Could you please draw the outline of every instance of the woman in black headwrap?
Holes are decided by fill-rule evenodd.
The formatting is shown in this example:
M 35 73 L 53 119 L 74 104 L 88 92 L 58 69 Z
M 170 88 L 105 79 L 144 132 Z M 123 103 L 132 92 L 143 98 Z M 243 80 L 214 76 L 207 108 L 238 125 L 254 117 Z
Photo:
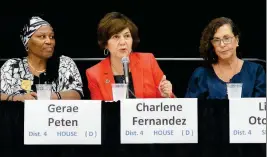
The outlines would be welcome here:
M 52 92 L 51 99 L 81 99 L 83 96 L 82 86 L 83 86 L 81 77 L 78 69 L 76 65 L 72 59 L 68 57 L 64 56 L 57 57 L 54 53 L 55 43 L 54 32 L 52 26 L 46 21 L 39 17 L 35 16 L 30 19 L 28 24 L 25 25 L 22 31 L 20 36 L 24 46 L 27 53 L 27 57 L 10 59 L 5 62 L 1 68 L 1 86 L 0 91 L 2 94 L 1 100 L 16 101 L 21 101 L 35 99 L 37 95 L 36 92 L 35 84 L 46 84 L 44 83 L 52 84 Z

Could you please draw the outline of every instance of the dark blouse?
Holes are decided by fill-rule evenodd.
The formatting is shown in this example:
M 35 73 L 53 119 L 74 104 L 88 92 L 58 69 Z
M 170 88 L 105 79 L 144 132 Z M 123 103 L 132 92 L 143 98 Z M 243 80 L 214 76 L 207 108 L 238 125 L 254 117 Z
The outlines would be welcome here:
M 222 81 L 216 74 L 213 68 L 211 67 L 200 67 L 195 70 L 190 79 L 185 97 L 188 98 L 194 98 L 215 99 L 228 99 L 227 92 L 226 82 Z M 244 62 L 240 72 L 233 76 L 229 83 L 243 83 L 242 89 L 242 93 L 241 97 L 266 97 L 266 75 L 264 70 L 262 66 L 253 62 L 245 61 Z
M 134 92 L 133 84 L 131 72 L 129 72 L 129 92 L 128 90 L 129 94 L 129 98 L 136 98 Z M 115 83 L 124 83 L 124 75 L 115 75 L 114 77 Z

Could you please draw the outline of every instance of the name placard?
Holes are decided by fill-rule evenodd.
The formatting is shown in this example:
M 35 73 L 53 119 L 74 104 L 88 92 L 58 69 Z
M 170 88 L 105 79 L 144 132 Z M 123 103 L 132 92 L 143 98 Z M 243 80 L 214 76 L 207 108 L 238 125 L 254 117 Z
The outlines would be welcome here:
M 242 98 L 240 99 L 231 99 L 229 100 L 230 132 L 230 143 L 266 143 L 266 98 Z
M 127 144 L 142 143 L 198 143 L 198 128 L 197 99 L 187 99 L 183 98 L 169 99 L 163 98 L 165 99 L 130 99 L 122 100 L 121 105 L 121 143 Z
M 101 101 L 93 100 L 30 100 L 25 102 L 24 121 L 24 145 L 32 144 L 30 145 L 49 144 L 58 144 L 62 145 L 67 144 L 88 144 L 101 145 Z

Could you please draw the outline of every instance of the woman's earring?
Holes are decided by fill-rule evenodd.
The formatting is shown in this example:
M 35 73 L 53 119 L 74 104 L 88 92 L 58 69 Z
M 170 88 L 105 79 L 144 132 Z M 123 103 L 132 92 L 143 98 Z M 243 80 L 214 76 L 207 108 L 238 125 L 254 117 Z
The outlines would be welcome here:
M 107 56 L 109 52 L 108 49 L 104 49 L 104 55 Z
M 29 49 L 30 48 L 26 47 L 26 51 L 29 51 Z

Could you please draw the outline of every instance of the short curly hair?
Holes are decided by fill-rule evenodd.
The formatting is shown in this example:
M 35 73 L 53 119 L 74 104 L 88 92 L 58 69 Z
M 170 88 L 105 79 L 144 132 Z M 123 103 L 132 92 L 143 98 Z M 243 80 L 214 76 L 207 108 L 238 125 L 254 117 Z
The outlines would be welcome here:
M 133 39 L 133 48 L 137 47 L 140 41 L 138 34 L 138 29 L 136 25 L 127 17 L 125 15 L 118 12 L 109 12 L 111 13 L 107 13 L 100 21 L 98 25 L 97 34 L 98 39 L 98 43 L 101 49 L 105 49 L 107 42 L 111 37 L 113 35 L 120 32 L 126 28 L 129 28 L 130 31 Z
M 205 28 L 202 33 L 202 37 L 201 37 L 199 49 L 201 57 L 209 64 L 213 64 L 218 62 L 218 57 L 215 52 L 212 44 L 211 41 L 213 39 L 215 32 L 216 34 L 217 29 L 226 24 L 229 24 L 232 29 L 234 36 L 240 38 L 240 32 L 238 28 L 233 22 L 230 18 L 224 17 L 220 17 L 212 20 Z M 237 53 L 237 57 L 241 58 L 241 54 L 239 53 Z

